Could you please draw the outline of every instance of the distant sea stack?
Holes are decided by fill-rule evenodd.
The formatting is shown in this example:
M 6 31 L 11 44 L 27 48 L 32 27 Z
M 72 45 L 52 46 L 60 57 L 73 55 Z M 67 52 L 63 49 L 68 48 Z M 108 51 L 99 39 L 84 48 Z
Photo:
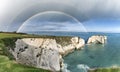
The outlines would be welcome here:
M 30 66 L 37 67 L 37 68 L 41 68 L 53 71 L 53 72 L 60 71 L 61 68 L 63 64 L 63 60 L 62 58 L 63 56 L 68 54 L 68 53 L 72 52 L 76 49 L 81 49 L 85 44 L 85 43 L 84 39 L 77 37 L 51 37 L 47 36 L 49 37 L 33 38 L 29 38 L 17 39 L 16 43 L 15 41 L 15 46 L 14 50 L 11 49 L 10 51 L 13 55 L 17 62 L 23 64 Z
M 95 36 L 91 36 L 88 40 L 87 44 L 92 44 L 90 43 L 99 44 L 105 44 L 107 40 L 107 36 L 97 35 L 93 35 Z

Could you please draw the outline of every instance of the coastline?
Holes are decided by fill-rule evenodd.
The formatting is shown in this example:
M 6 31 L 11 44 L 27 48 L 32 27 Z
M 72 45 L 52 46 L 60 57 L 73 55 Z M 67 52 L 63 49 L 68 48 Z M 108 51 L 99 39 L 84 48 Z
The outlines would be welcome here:
M 25 36 L 26 39 L 28 37 L 26 35 L 22 35 Z M 35 38 L 31 36 L 29 36 L 32 38 Z M 19 36 L 17 36 L 18 37 L 19 39 Z M 98 67 L 97 69 L 99 70 Z M 10 37 L 9 35 L 8 37 Z M 46 35 L 45 37 L 47 37 Z M 37 37 L 37 36 L 36 35 L 36 37 Z M 21 38 L 22 37 L 20 37 L 20 38 Z M 103 69 L 104 69 L 104 68 L 103 67 Z M 108 69 L 108 68 L 107 67 L 107 69 Z M 95 70 L 96 70 L 96 69 L 95 68 Z M 100 70 L 101 70 L 101 69 L 100 68 Z

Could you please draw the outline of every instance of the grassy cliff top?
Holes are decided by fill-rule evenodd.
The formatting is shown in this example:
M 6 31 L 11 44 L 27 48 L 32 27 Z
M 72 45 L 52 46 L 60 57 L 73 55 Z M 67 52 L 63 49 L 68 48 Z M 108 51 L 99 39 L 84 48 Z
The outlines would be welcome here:
M 0 39 L 7 38 L 16 38 L 14 37 L 23 38 L 56 38 L 54 39 L 60 38 L 64 40 L 66 39 L 64 38 L 72 38 L 72 36 L 55 36 L 41 35 L 37 35 L 31 34 L 19 33 L 5 32 L 0 32 Z
M 37 35 L 36 36 L 32 35 L 25 34 L 21 33 L 15 33 L 5 32 L 1 32 L 0 35 L 0 39 L 7 38 L 8 38 L 21 37 L 19 38 L 24 37 L 22 38 L 26 37 L 36 37 Z
M 72 36 L 54 36 L 40 35 L 26 34 L 22 33 L 18 33 L 6 32 L 1 32 L 0 35 L 0 39 L 8 39 L 13 38 L 11 39 L 20 38 L 46 38 L 55 39 L 57 43 L 63 45 L 61 46 L 67 45 L 71 43 L 71 40 Z

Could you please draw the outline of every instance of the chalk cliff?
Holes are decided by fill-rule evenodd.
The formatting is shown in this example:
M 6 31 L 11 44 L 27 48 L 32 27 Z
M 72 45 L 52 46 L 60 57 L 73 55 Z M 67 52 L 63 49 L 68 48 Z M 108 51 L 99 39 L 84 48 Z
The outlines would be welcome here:
M 48 38 L 50 37 L 46 38 L 48 37 L 44 38 L 27 38 L 19 39 L 16 41 L 14 50 L 11 50 L 11 52 L 18 63 L 24 64 L 29 66 L 38 67 L 36 68 L 41 68 L 53 71 L 53 72 L 60 71 L 62 64 L 63 64 L 62 57 L 63 56 L 75 50 L 75 49 L 79 49 L 83 47 L 85 44 L 85 43 L 84 39 L 77 37 L 56 37 Z

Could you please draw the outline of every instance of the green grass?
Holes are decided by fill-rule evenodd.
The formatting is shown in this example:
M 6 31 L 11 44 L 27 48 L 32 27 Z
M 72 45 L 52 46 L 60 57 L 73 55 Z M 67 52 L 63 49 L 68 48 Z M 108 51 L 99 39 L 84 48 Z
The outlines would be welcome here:
M 62 45 L 63 46 L 67 45 L 71 43 L 71 40 L 69 40 L 73 37 L 67 36 L 53 36 L 39 35 L 31 35 L 29 34 L 30 35 L 26 34 L 12 33 L 0 33 L 0 39 L 7 39 L 7 40 L 11 38 L 11 39 L 20 38 L 45 38 L 56 39 L 57 43 Z
M 30 67 L 26 66 L 19 64 L 18 64 L 13 60 L 9 60 L 9 58 L 5 56 L 1 55 L 0 56 L 0 72 L 51 72 L 46 70 Z
M 0 33 L 0 39 L 9 38 L 15 38 L 19 37 L 19 38 L 32 37 L 40 37 L 37 35 L 31 35 L 18 33 Z
M 100 68 L 93 70 L 87 71 L 90 72 L 120 72 L 120 68 L 119 67 L 117 68 Z

